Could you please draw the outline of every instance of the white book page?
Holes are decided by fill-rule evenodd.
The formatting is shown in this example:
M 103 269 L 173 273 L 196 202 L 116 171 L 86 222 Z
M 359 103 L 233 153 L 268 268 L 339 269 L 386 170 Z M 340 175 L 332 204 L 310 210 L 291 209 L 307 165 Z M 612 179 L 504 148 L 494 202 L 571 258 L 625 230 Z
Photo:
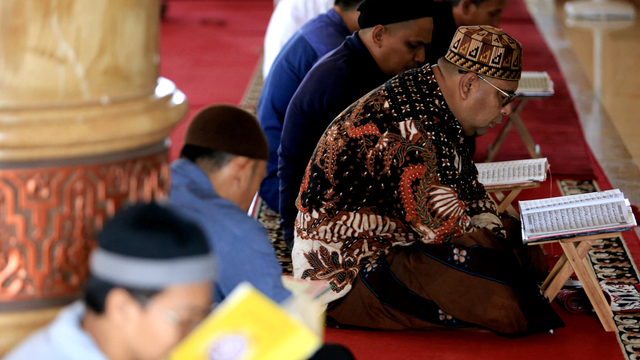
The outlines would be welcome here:
M 521 74 L 521 78 L 519 82 L 519 85 L 516 91 L 517 95 L 532 95 L 541 94 L 539 95 L 553 94 L 554 90 L 553 82 L 551 80 L 547 72 L 523 71 Z
M 527 238 L 534 236 L 573 233 L 581 230 L 600 229 L 629 225 L 633 225 L 629 220 L 629 211 L 624 199 L 620 201 L 583 206 L 557 209 L 549 211 L 539 212 L 524 214 L 522 218 L 524 222 L 525 234 Z
M 479 182 L 486 186 L 492 185 L 513 184 L 537 181 L 546 181 L 547 161 L 546 157 L 538 159 L 534 159 L 486 163 L 481 163 L 475 164 L 479 174 L 478 178 Z
M 605 202 L 624 200 L 624 194 L 618 189 L 591 193 L 589 193 L 557 197 L 542 199 L 525 201 L 519 201 L 519 205 L 521 213 L 527 213 L 540 211 L 544 211 L 568 207 L 585 206 L 593 204 L 599 204 Z

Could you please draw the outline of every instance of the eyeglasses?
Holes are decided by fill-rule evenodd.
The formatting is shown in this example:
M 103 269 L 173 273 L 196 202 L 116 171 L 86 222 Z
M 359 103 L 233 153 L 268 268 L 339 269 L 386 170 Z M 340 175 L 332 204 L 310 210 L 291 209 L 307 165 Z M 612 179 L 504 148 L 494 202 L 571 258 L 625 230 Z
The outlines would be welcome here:
M 508 93 L 494 85 L 479 74 L 476 74 L 479 78 L 487 83 L 494 88 L 501 94 L 506 98 L 502 104 L 502 108 L 503 107 L 514 101 L 517 96 L 516 92 L 512 93 Z
M 187 318 L 181 316 L 176 312 L 159 305 L 152 300 L 139 294 L 132 294 L 135 300 L 144 308 L 149 308 L 155 309 L 161 313 L 164 319 L 164 320 L 181 329 L 185 332 L 189 332 L 194 328 L 205 318 L 209 315 L 209 313 L 219 304 L 214 303 L 207 309 L 203 309 L 201 313 L 193 314 Z
M 202 313 L 194 314 L 186 318 L 181 316 L 173 310 L 162 307 L 158 305 L 155 306 L 161 313 L 166 321 L 178 327 L 186 332 L 190 331 L 200 324 L 209 314 L 215 306 L 217 304 L 213 304 L 210 309 L 200 312 Z M 155 304 L 152 301 L 151 304 Z

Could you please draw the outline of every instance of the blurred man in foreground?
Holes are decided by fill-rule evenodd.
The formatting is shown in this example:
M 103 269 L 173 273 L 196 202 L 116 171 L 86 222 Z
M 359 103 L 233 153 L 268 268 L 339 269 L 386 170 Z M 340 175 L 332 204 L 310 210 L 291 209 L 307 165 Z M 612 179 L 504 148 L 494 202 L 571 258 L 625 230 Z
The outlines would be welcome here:
M 210 311 L 210 296 L 214 272 L 214 265 L 206 237 L 197 225 L 156 204 L 134 206 L 116 214 L 113 219 L 107 222 L 98 237 L 99 246 L 92 254 L 90 262 L 90 275 L 85 291 L 84 301 L 78 301 L 63 309 L 50 325 L 34 334 L 6 356 L 4 360 L 26 360 L 41 359 L 64 360 L 80 359 L 85 360 L 162 360 Z

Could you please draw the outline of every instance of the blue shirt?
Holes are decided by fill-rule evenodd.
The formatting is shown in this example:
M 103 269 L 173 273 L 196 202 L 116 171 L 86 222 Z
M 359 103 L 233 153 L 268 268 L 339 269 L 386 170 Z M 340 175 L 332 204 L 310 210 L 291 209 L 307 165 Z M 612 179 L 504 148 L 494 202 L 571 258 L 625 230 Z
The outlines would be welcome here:
M 99 348 L 93 339 L 81 326 L 81 322 L 86 310 L 84 303 L 81 300 L 76 302 L 62 309 L 52 323 L 30 336 L 5 356 L 2 360 L 32 360 L 37 359 L 60 360 L 109 360 L 106 356 Z
M 282 270 L 265 228 L 256 220 L 250 217 L 236 204 L 219 196 L 213 187 L 207 175 L 194 163 L 185 159 L 178 159 L 171 164 L 171 186 L 169 196 L 170 203 L 174 209 L 197 222 L 205 232 L 217 260 L 217 274 L 214 289 L 215 302 L 221 302 L 241 281 L 248 281 L 256 288 L 279 304 L 292 294 L 283 286 L 281 278 Z
M 280 147 L 278 151 L 279 160 L 278 167 L 278 176 L 280 180 L 280 212 L 282 219 L 283 237 L 290 249 L 293 242 L 293 231 L 297 210 L 295 203 L 304 173 L 318 141 L 332 120 L 355 101 L 392 78 L 382 72 L 357 33 L 347 37 L 344 43 L 321 59 L 316 64 L 309 72 L 295 93 L 286 112 Z
M 269 207 L 277 212 L 279 211 L 279 181 L 277 176 L 278 162 L 277 150 L 280 144 L 281 133 L 287 107 L 293 95 L 308 72 L 319 58 L 340 45 L 350 33 L 348 28 L 337 12 L 332 9 L 327 12 L 317 16 L 308 22 L 294 34 L 279 53 L 265 81 L 258 104 L 257 115 L 259 121 L 268 141 L 270 154 L 267 166 L 267 174 L 261 185 L 259 194 Z

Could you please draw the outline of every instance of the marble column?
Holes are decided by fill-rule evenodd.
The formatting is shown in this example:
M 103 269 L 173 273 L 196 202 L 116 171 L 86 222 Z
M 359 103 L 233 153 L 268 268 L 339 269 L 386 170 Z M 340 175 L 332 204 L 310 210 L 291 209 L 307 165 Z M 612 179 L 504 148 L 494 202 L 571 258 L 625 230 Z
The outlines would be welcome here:
M 170 80 L 158 76 L 160 4 L 159 0 L 0 0 L 0 355 L 35 329 L 47 323 L 61 306 L 78 298 L 88 271 L 87 256 L 95 244 L 95 235 L 106 219 L 124 204 L 166 196 L 169 180 L 166 138 L 173 126 L 183 118 L 187 110 L 186 98 Z

